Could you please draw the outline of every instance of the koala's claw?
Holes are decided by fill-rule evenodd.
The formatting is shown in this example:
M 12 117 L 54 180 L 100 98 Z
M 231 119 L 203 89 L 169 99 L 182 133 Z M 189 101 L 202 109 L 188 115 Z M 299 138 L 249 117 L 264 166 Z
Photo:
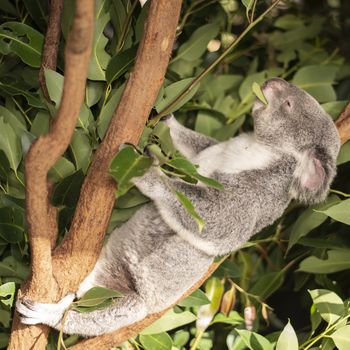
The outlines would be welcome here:
M 59 323 L 65 311 L 68 307 L 75 297 L 75 293 L 70 293 L 64 297 L 61 301 L 55 304 L 41 303 L 25 298 L 16 301 L 16 308 L 20 316 L 20 321 L 24 324 L 32 325 L 42 323 L 53 326 Z

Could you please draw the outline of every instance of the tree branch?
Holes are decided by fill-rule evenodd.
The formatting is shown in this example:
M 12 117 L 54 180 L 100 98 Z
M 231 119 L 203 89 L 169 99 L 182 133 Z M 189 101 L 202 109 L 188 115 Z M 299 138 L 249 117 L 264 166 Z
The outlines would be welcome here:
M 139 47 L 133 72 L 130 75 L 120 102 L 115 112 L 103 141 L 95 154 L 87 176 L 83 185 L 80 197 L 70 231 L 60 246 L 54 251 L 53 268 L 53 273 L 61 288 L 60 293 L 63 297 L 68 291 L 76 290 L 81 281 L 92 269 L 99 255 L 103 239 L 115 200 L 115 183 L 108 173 L 109 165 L 122 143 L 130 143 L 137 144 L 163 81 L 171 52 L 181 7 L 181 0 L 152 0 L 150 7 L 143 37 Z
M 340 137 L 341 143 L 343 144 L 350 140 L 350 101 L 340 115 L 336 122 L 336 126 L 337 126 Z
M 62 101 L 56 117 L 51 126 L 49 133 L 38 138 L 32 145 L 26 157 L 25 164 L 26 194 L 26 216 L 31 249 L 32 269 L 30 280 L 22 288 L 18 296 L 24 294 L 30 298 L 45 301 L 52 301 L 55 296 L 53 292 L 54 281 L 52 277 L 51 250 L 52 237 L 55 237 L 55 232 L 56 226 L 52 221 L 53 216 L 50 209 L 47 179 L 48 172 L 68 146 L 78 118 L 85 93 L 85 85 L 92 44 L 93 30 L 93 22 L 94 0 L 78 0 L 76 4 L 76 13 L 71 31 L 68 38 L 65 51 L 65 57 L 66 67 Z M 18 319 L 16 315 L 14 322 L 10 344 L 8 349 L 41 349 L 45 348 L 47 332 L 41 333 L 45 326 L 37 326 L 27 327 L 18 324 Z
M 63 0 L 50 0 L 50 9 L 48 25 L 42 54 L 42 60 L 40 69 L 39 74 L 39 82 L 43 93 L 47 101 L 51 101 L 47 90 L 45 78 L 44 73 L 44 69 L 47 68 L 54 70 L 56 70 L 57 60 L 57 55 L 61 34 L 61 26 L 60 28 L 63 5 Z

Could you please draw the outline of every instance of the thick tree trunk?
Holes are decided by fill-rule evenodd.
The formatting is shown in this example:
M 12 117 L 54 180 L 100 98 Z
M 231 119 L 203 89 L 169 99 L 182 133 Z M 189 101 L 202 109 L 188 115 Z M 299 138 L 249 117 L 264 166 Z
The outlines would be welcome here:
M 49 202 L 49 190 L 47 180 L 47 173 L 68 146 L 79 116 L 80 110 L 85 94 L 86 79 L 92 44 L 93 28 L 94 0 L 79 0 L 76 5 L 76 15 L 73 23 L 73 27 L 66 44 L 65 54 L 66 68 L 62 101 L 56 117 L 51 126 L 49 133 L 41 137 L 33 143 L 26 157 L 25 164 L 26 196 L 26 216 L 31 249 L 32 270 L 30 279 L 24 284 L 19 292 L 19 297 L 24 295 L 35 300 L 54 301 L 57 296 L 57 286 L 52 274 L 51 249 L 57 228 L 54 222 L 55 214 Z M 42 325 L 29 327 L 19 324 L 18 316 L 15 314 L 10 342 L 8 349 L 24 350 L 35 349 L 44 349 L 47 342 L 48 327 Z
M 133 73 L 131 73 L 124 92 L 105 137 L 95 155 L 82 189 L 81 194 L 69 234 L 58 248 L 53 252 L 51 265 L 51 243 L 52 215 L 48 215 L 49 202 L 46 181 L 47 172 L 57 158 L 67 147 L 76 123 L 71 123 L 70 115 L 78 116 L 85 89 L 86 70 L 77 69 L 79 61 L 89 62 L 84 55 L 90 47 L 87 43 L 91 33 L 86 32 L 93 21 L 92 16 L 93 0 L 78 0 L 77 5 L 75 24 L 66 47 L 66 60 L 64 92 L 59 114 L 69 119 L 58 127 L 58 120 L 54 123 L 49 134 L 37 140 L 28 154 L 26 162 L 27 190 L 27 217 L 32 250 L 32 276 L 27 286 L 25 295 L 35 300 L 46 301 L 54 301 L 59 299 L 69 291 L 76 290 L 80 282 L 92 269 L 100 252 L 101 245 L 115 199 L 115 184 L 108 174 L 109 164 L 122 143 L 129 142 L 137 144 L 163 81 L 171 52 L 181 7 L 181 0 L 152 0 L 143 38 L 140 44 Z M 19 324 L 16 315 L 9 349 L 44 349 L 47 341 L 47 327 L 41 326 L 27 327 Z

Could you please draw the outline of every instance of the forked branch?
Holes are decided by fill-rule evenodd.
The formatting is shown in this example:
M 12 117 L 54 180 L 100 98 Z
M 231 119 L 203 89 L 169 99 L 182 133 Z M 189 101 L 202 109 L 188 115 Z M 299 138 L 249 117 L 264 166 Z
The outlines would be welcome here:
M 26 216 L 31 249 L 32 267 L 31 276 L 18 295 L 24 294 L 29 298 L 46 301 L 53 301 L 56 296 L 54 292 L 54 281 L 52 277 L 51 250 L 52 239 L 57 233 L 51 231 L 56 229 L 56 225 L 52 221 L 53 217 L 49 203 L 47 176 L 49 170 L 64 152 L 68 146 L 76 124 L 84 97 L 87 72 L 91 51 L 93 32 L 93 23 L 94 1 L 90 0 L 78 0 L 76 4 L 76 15 L 74 19 L 73 26 L 68 38 L 65 50 L 65 57 L 66 67 L 62 101 L 56 117 L 51 126 L 49 133 L 40 137 L 33 143 L 26 157 L 25 164 L 26 194 Z M 15 316 L 10 344 L 8 349 L 44 349 L 47 341 L 45 336 L 47 332 L 43 333 L 44 326 L 38 326 L 26 327 L 19 324 L 17 315 Z

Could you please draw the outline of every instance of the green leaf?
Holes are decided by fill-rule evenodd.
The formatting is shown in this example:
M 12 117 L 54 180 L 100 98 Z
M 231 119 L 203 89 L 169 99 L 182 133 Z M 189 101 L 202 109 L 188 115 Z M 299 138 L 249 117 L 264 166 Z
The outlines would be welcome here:
M 266 73 L 267 72 L 263 71 L 261 72 L 252 74 L 247 76 L 243 81 L 239 89 L 239 94 L 241 101 L 242 104 L 246 104 L 250 102 L 253 102 L 253 97 L 254 97 L 253 93 L 252 88 L 253 83 L 255 82 L 260 85 L 263 84 L 266 79 Z
M 93 81 L 88 81 L 87 84 L 86 89 L 85 100 L 86 104 L 89 108 L 97 103 L 101 98 L 103 94 L 105 86 L 103 82 Z
M 329 114 L 330 114 L 334 121 L 337 117 L 338 117 L 345 107 L 348 102 L 348 101 L 344 100 L 346 101 L 334 101 L 322 104 L 322 108 Z
M 322 213 L 334 219 L 335 220 L 339 221 L 348 225 L 350 225 L 350 199 L 346 199 L 339 203 L 334 205 L 329 208 L 325 210 L 319 210 L 318 212 Z
M 160 334 L 144 335 L 141 334 L 139 338 L 142 345 L 146 350 L 171 350 L 172 346 L 172 340 L 170 336 L 166 333 L 158 333 Z
M 44 37 L 43 35 L 31 27 L 23 23 L 17 22 L 5 22 L 0 27 L 0 52 L 5 55 L 12 53 L 20 57 L 23 62 L 33 67 L 39 68 L 41 61 L 41 55 Z
M 1 303 L 7 306 L 12 307 L 14 299 L 14 296 L 16 292 L 15 282 L 7 282 L 9 283 L 2 284 L 0 287 L 0 294 L 1 300 L 0 298 Z
M 49 177 L 53 182 L 57 182 L 74 173 L 75 172 L 75 168 L 74 164 L 67 159 L 63 157 L 61 157 L 50 170 L 49 173 Z
M 47 26 L 47 22 L 48 16 L 47 17 L 48 9 L 48 5 L 47 3 L 40 0 L 23 0 L 23 2 L 30 16 L 37 25 L 38 25 L 41 30 L 45 30 Z
M 326 274 L 346 270 L 350 268 L 350 261 L 349 257 L 350 251 L 349 249 L 345 249 L 341 250 L 327 250 L 328 259 L 324 260 L 314 256 L 309 257 L 305 259 L 301 262 L 299 267 L 299 271 L 302 271 L 310 273 L 321 274 Z
M 5 123 L 4 118 L 0 117 L 0 148 L 5 154 L 9 162 L 11 168 L 16 174 L 17 168 L 22 158 L 22 151 L 20 141 L 10 124 Z
M 294 76 L 292 82 L 309 93 L 314 97 L 320 102 L 327 102 L 336 100 L 336 94 L 332 85 L 334 83 L 338 67 L 334 66 L 326 65 L 311 65 L 302 67 Z
M 178 303 L 179 306 L 187 307 L 191 307 L 203 305 L 210 304 L 210 301 L 204 292 L 199 289 L 197 289 L 197 290 L 183 300 Z
M 191 200 L 184 194 L 178 191 L 175 191 L 176 196 L 179 201 L 190 215 L 191 215 L 196 222 L 198 226 L 199 232 L 202 232 L 203 229 L 205 224 L 204 220 L 201 217 L 197 212 Z
M 59 206 L 64 205 L 73 208 L 75 207 L 80 195 L 80 190 L 83 183 L 84 177 L 82 170 L 78 170 L 78 171 L 71 175 L 63 179 L 59 184 L 55 186 L 52 196 L 52 202 L 54 206 Z
M 299 349 L 299 345 L 297 337 L 295 332 L 294 329 L 290 323 L 289 319 L 288 322 L 286 326 L 285 326 L 278 339 L 276 347 L 276 350 L 297 350 Z
M 350 349 L 350 336 L 349 338 L 350 330 L 350 325 L 347 325 L 338 329 L 332 334 L 330 336 L 339 350 L 346 350 Z
M 332 195 L 327 198 L 327 202 L 311 206 L 305 210 L 303 212 L 298 218 L 292 227 L 291 233 L 289 239 L 288 250 L 298 242 L 300 238 L 304 237 L 306 235 L 311 231 L 322 224 L 328 217 L 320 212 L 327 208 L 340 201 L 340 199 L 336 196 Z
M 164 90 L 164 98 L 159 101 L 155 106 L 158 113 L 162 112 L 171 103 L 184 91 L 188 88 L 189 84 L 193 81 L 194 78 L 187 78 L 182 80 L 181 80 L 167 86 Z M 193 97 L 196 93 L 200 85 L 198 84 L 192 88 L 190 92 L 178 101 L 167 113 L 171 113 L 177 110 L 181 107 Z
M 103 32 L 107 24 L 110 20 L 110 16 L 108 12 L 108 3 L 104 0 L 97 1 L 96 12 L 94 35 L 92 51 L 92 54 L 88 70 L 88 79 L 93 80 L 105 81 L 105 71 L 107 67 L 108 63 L 110 59 L 110 55 L 104 50 L 109 40 L 104 36 Z
M 12 83 L 0 82 L 0 91 L 2 91 L 6 94 L 8 94 L 12 96 L 16 96 L 20 95 L 24 97 L 27 100 L 28 104 L 34 107 L 41 108 L 45 108 L 45 107 L 44 103 L 40 100 L 38 95 L 35 95 L 28 91 L 23 85 Z
M 245 344 L 249 349 L 254 350 L 273 350 L 273 347 L 271 343 L 264 337 L 256 333 L 248 331 L 249 330 L 242 330 L 236 329 L 237 333 L 241 336 Z
M 76 307 L 93 307 L 101 304 L 105 302 L 106 300 L 115 298 L 122 297 L 122 294 L 118 291 L 107 288 L 99 287 L 93 287 L 85 293 L 83 297 L 74 303 L 75 308 Z
M 309 292 L 312 298 L 316 308 L 319 312 L 322 318 L 331 325 L 339 319 L 343 314 L 345 310 L 343 301 L 337 294 L 331 291 L 323 289 L 316 289 L 314 290 L 310 290 Z
M 278 289 L 280 288 L 283 283 L 285 274 L 285 272 L 282 268 L 280 271 L 276 272 L 269 272 L 265 274 L 258 279 L 258 280 L 253 286 L 249 292 L 255 295 L 259 295 L 260 298 L 264 300 L 268 297 Z
M 76 129 L 74 132 L 70 145 L 70 148 L 77 170 L 82 169 L 85 174 L 90 163 L 91 153 L 92 155 L 92 149 L 90 144 L 89 139 L 86 135 L 82 130 Z
M 106 80 L 108 84 L 110 84 L 121 76 L 128 71 L 130 67 L 134 64 L 135 58 L 136 58 L 137 46 L 133 46 L 132 48 L 126 50 L 119 53 L 112 57 L 108 64 L 106 72 Z
M 265 105 L 269 104 L 268 103 L 265 96 L 264 95 L 260 86 L 257 82 L 254 82 L 252 85 L 252 90 L 253 92 L 260 101 Z
M 0 333 L 0 348 L 6 348 L 8 344 L 9 340 L 9 336 L 8 335 L 4 333 Z
M 186 41 L 179 49 L 176 56 L 171 63 L 172 63 L 180 59 L 180 58 L 187 61 L 193 61 L 199 58 L 204 54 L 207 49 L 207 46 L 210 40 L 214 38 L 218 35 L 219 31 L 219 27 L 218 23 L 211 23 L 200 27 L 194 31 L 189 40 Z
M 167 166 L 168 165 L 177 170 L 196 180 L 200 181 L 206 185 L 214 188 L 219 190 L 223 190 L 224 188 L 222 184 L 215 180 L 210 178 L 205 177 L 201 175 L 197 172 L 197 170 L 196 166 L 186 159 L 181 157 L 175 157 L 167 162 Z
M 13 256 L 8 256 L 0 262 L 0 276 L 5 277 L 17 277 L 22 280 L 24 280 L 28 277 L 30 270 L 29 266 L 26 265 L 21 262 L 17 261 Z
M 245 6 L 246 10 L 246 16 L 248 20 L 249 18 L 249 12 L 252 7 L 252 6 L 254 2 L 254 0 L 241 0 L 243 5 Z
M 170 134 L 170 129 L 165 123 L 161 122 L 154 127 L 152 134 L 153 135 L 157 137 L 161 146 L 161 148 L 166 155 L 171 156 L 175 154 L 176 150 L 173 144 Z
M 64 76 L 53 70 L 46 68 L 44 68 L 45 81 L 46 85 L 50 98 L 53 102 L 55 102 L 57 108 L 60 104 L 63 92 Z
M 123 84 L 117 89 L 111 91 L 110 98 L 106 104 L 102 109 L 97 120 L 97 126 L 98 134 L 101 140 L 103 138 L 108 127 L 111 119 L 116 108 L 118 104 L 124 89 L 125 85 L 126 84 Z
M 244 319 L 240 316 L 238 312 L 234 311 L 231 311 L 228 316 L 222 313 L 216 314 L 211 324 L 212 325 L 216 323 L 221 323 L 233 325 L 237 325 L 242 324 L 244 323 Z
M 140 334 L 145 335 L 156 334 L 168 331 L 182 326 L 190 323 L 194 322 L 197 318 L 192 312 L 186 311 L 179 313 L 175 313 L 173 308 L 165 313 L 162 317 L 146 328 L 146 329 L 142 330 Z
M 195 126 L 195 131 L 211 137 L 214 137 L 215 132 L 217 132 L 223 125 L 223 123 L 213 116 L 212 117 L 212 113 L 205 111 L 199 111 L 197 115 Z M 227 127 L 227 125 L 224 126 Z
M 197 314 L 198 318 L 196 322 L 196 326 L 198 331 L 203 331 L 209 326 L 218 310 L 219 310 L 220 306 L 221 299 L 224 292 L 224 288 L 223 283 L 217 277 L 212 277 L 206 282 L 205 287 L 206 295 L 210 301 L 210 305 L 203 305 L 199 307 Z
M 0 151 L 0 179 L 5 180 L 6 180 L 10 172 L 10 164 L 5 154 L 1 149 Z
M 16 135 L 20 137 L 26 130 L 26 126 L 24 118 L 19 115 L 15 115 L 9 110 L 2 106 L 0 106 L 0 117 L 3 117 L 5 122 L 9 124 L 12 128 L 16 134 Z
M 48 113 L 43 111 L 39 111 L 36 115 L 33 121 L 31 126 L 30 131 L 33 135 L 38 136 L 45 134 L 49 131 L 50 117 Z
M 174 336 L 174 342 L 173 346 L 178 347 L 176 348 L 181 348 L 186 345 L 190 338 L 190 334 L 188 331 L 180 330 L 176 332 Z
M 0 208 L 0 235 L 6 242 L 11 243 L 18 243 L 23 240 L 24 228 L 24 214 L 22 210 L 15 208 L 8 207 Z
M 350 141 L 349 141 L 343 145 L 342 146 L 338 155 L 337 160 L 337 165 L 340 165 L 350 161 Z
M 153 160 L 152 158 L 141 155 L 136 151 L 134 147 L 130 146 L 126 146 L 118 152 L 112 161 L 110 167 L 110 173 L 112 176 L 118 183 L 117 195 L 120 196 L 126 193 L 133 185 L 130 181 L 133 177 L 141 176 L 151 167 Z

